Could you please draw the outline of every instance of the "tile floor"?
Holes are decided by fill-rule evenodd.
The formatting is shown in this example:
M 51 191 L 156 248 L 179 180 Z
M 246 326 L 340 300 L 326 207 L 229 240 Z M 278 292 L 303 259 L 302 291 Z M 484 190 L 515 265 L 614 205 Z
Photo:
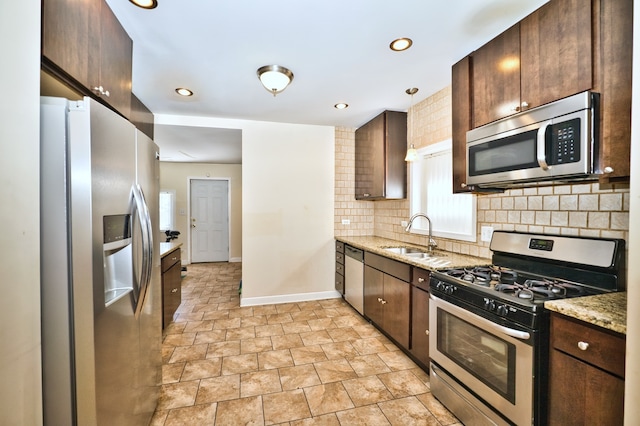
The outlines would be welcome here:
M 241 275 L 241 264 L 237 263 L 190 264 L 182 289 L 182 302 L 176 322 L 168 326 L 163 336 L 163 382 L 160 399 L 152 421 L 153 426 L 191 425 L 287 425 L 291 426 L 314 425 L 461 425 L 430 393 L 428 375 L 393 344 L 341 299 L 246 307 L 239 307 L 238 285 Z

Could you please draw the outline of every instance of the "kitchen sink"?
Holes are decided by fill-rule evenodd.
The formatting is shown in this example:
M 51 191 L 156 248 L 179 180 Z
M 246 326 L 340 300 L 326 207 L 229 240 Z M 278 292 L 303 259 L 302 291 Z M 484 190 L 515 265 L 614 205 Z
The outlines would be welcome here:
M 414 255 L 425 254 L 427 253 L 423 250 L 415 248 L 407 247 L 387 247 L 383 249 L 385 250 L 395 254 L 408 255 Z
M 447 254 L 441 251 L 434 251 L 430 252 L 419 248 L 407 247 L 385 247 L 384 250 L 392 253 L 401 255 L 416 260 L 423 262 L 435 267 L 440 267 L 448 265 L 450 262 L 442 258 L 447 257 Z

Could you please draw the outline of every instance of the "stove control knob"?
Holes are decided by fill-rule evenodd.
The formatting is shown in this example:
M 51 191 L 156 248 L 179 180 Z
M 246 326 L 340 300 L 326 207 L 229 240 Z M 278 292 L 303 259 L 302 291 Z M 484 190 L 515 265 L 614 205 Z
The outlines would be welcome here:
M 490 311 L 494 311 L 496 307 L 494 300 L 486 298 L 484 300 L 484 308 Z
M 501 305 L 497 307 L 497 311 L 498 315 L 502 316 L 506 316 L 508 312 L 508 308 L 507 305 Z
M 445 287 L 445 293 L 452 295 L 454 292 L 456 288 L 452 285 L 449 285 Z

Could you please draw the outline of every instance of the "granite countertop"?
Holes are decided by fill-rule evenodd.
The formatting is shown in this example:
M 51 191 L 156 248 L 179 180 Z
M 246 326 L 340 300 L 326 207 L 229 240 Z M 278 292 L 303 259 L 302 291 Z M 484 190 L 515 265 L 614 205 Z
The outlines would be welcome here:
M 490 264 L 491 260 L 472 256 L 449 252 L 442 250 L 434 249 L 435 259 L 419 259 L 400 254 L 393 253 L 383 249 L 390 247 L 410 247 L 419 249 L 427 252 L 427 247 L 422 246 L 385 238 L 372 236 L 352 236 L 348 237 L 335 237 L 337 240 L 358 248 L 415 266 L 426 269 L 433 270 L 445 268 L 455 268 Z
M 177 248 L 181 247 L 183 243 L 174 241 L 169 241 L 171 242 L 160 242 L 160 255 L 161 259 L 163 257 Z
M 627 296 L 627 292 L 616 292 L 597 295 L 558 300 L 544 302 L 545 308 L 558 313 L 598 326 L 626 335 L 626 316 Z

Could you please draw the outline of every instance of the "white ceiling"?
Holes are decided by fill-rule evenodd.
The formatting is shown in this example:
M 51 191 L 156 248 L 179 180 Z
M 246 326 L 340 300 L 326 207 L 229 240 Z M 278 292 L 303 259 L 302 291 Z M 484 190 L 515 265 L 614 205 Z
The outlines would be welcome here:
M 411 100 L 404 90 L 413 86 L 420 89 L 413 101 L 417 103 L 450 84 L 451 65 L 542 5 L 548 0 L 329 0 L 313 2 L 298 0 L 159 0 L 157 9 L 143 10 L 124 0 L 106 0 L 133 40 L 133 92 L 155 114 L 198 116 L 350 127 L 357 128 L 385 109 L 406 111 Z M 240 159 L 240 135 L 235 131 L 236 141 L 232 143 L 227 130 L 164 126 L 156 126 L 155 139 L 161 149 L 162 159 L 168 161 L 232 162 L 233 156 Z M 257 68 L 270 64 L 284 65 L 295 73 L 292 84 L 275 98 L 262 87 L 256 75 Z M 414 45 L 404 53 L 389 50 L 390 41 L 400 37 L 410 37 Z M 178 87 L 186 87 L 194 91 L 194 97 L 180 98 L 173 90 Z M 349 109 L 339 111 L 332 106 L 339 102 L 349 103 Z M 226 154 L 223 146 L 236 147 L 235 154 Z

